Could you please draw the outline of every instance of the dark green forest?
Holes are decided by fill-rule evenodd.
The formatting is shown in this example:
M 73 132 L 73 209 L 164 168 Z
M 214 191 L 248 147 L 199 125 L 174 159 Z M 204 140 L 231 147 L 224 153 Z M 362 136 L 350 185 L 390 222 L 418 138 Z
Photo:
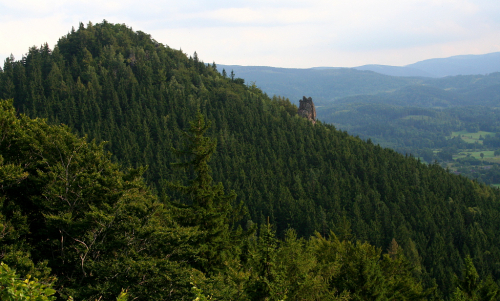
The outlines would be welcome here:
M 474 133 L 480 131 L 500 133 L 500 109 L 496 107 L 476 106 L 456 107 L 440 109 L 392 105 L 375 102 L 371 103 L 356 102 L 352 103 L 339 104 L 322 112 L 330 115 L 325 121 L 331 121 L 343 129 L 354 135 L 358 135 L 365 139 L 369 138 L 385 146 L 390 146 L 396 149 L 402 149 L 413 150 L 413 154 L 418 153 L 418 149 L 429 148 L 434 149 L 447 147 L 468 148 L 475 148 L 461 139 L 449 139 L 453 131 L 468 131 Z M 495 149 L 500 146 L 494 141 L 494 137 L 489 137 L 484 145 Z
M 437 161 L 443 166 L 451 170 L 488 184 L 500 184 L 499 159 L 489 156 L 484 163 L 478 152 L 488 152 L 495 153 L 500 150 L 500 144 L 496 141 L 500 135 L 500 96 L 498 87 L 500 80 L 500 74 L 458 76 L 427 80 L 424 85 L 416 85 L 404 87 L 395 91 L 368 95 L 350 96 L 336 100 L 332 105 L 318 109 L 318 118 L 365 140 L 370 139 L 375 143 L 395 150 L 403 154 L 412 154 L 430 163 Z M 464 157 L 475 154 L 477 160 L 463 163 Z M 478 139 L 466 139 L 476 135 Z
M 440 78 L 397 76 L 384 75 L 383 69 L 390 66 L 371 66 L 375 72 L 353 68 L 321 68 L 299 69 L 252 66 L 240 66 L 222 65 L 226 70 L 230 70 L 250 82 L 255 81 L 261 89 L 270 95 L 276 94 L 289 99 L 295 104 L 304 94 L 313 97 L 319 119 L 351 134 L 395 150 L 403 154 L 411 154 L 429 163 L 438 162 L 452 171 L 487 184 L 500 185 L 500 172 L 493 172 L 500 167 L 500 158 L 486 157 L 484 164 L 463 164 L 463 157 L 470 155 L 479 158 L 477 151 L 495 152 L 500 150 L 498 146 L 493 146 L 485 135 L 500 136 L 500 110 L 500 73 L 451 76 Z M 485 142 L 459 139 L 450 139 L 457 136 L 452 132 L 464 132 L 482 134 Z M 402 72 L 405 67 L 393 67 Z
M 55 288 L 55 297 L 65 300 L 71 295 L 75 300 L 114 299 L 125 289 L 132 300 L 202 300 L 208 296 L 222 300 L 498 300 L 498 282 L 500 278 L 500 190 L 449 173 L 437 164 L 428 164 L 348 134 L 320 121 L 314 125 L 296 114 L 296 107 L 285 98 L 268 96 L 257 87 L 199 60 L 196 53 L 190 56 L 153 40 L 148 34 L 106 21 L 73 29 L 51 49 L 46 45 L 31 48 L 20 60 L 8 58 L 0 72 L 0 125 L 0 260 L 21 275 L 30 274 Z

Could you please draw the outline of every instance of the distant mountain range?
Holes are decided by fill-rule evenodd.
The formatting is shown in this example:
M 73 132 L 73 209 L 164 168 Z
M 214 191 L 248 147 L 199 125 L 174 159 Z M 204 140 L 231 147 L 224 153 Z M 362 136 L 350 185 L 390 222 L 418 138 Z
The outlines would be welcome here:
M 228 75 L 233 71 L 236 77 L 244 79 L 247 84 L 255 83 L 264 92 L 271 96 L 276 95 L 283 96 L 290 99 L 294 103 L 298 104 L 298 101 L 304 96 L 312 97 L 316 105 L 323 105 L 330 104 L 333 100 L 351 95 L 370 94 L 389 91 L 393 91 L 407 85 L 418 84 L 423 82 L 422 78 L 410 77 L 397 77 L 385 75 L 369 71 L 363 71 L 350 68 L 311 68 L 307 69 L 281 68 L 258 66 L 219 65 L 216 66 L 219 72 L 225 70 Z
M 446 58 L 429 59 L 405 66 L 367 65 L 353 68 L 321 67 L 304 69 L 292 68 L 281 68 L 262 66 L 217 65 L 220 73 L 224 68 L 228 74 L 233 70 L 237 78 L 243 78 L 247 84 L 254 82 L 260 88 L 269 95 L 278 95 L 286 97 L 295 103 L 304 96 L 312 97 L 315 103 L 320 106 L 330 104 L 337 99 L 354 95 L 368 95 L 383 92 L 392 92 L 405 86 L 427 84 L 433 85 L 442 82 L 442 86 L 438 85 L 442 89 L 460 90 L 461 86 L 454 87 L 453 85 L 465 80 L 470 85 L 468 76 L 479 75 L 474 77 L 486 79 L 485 74 L 500 72 L 500 52 L 481 55 L 463 55 Z M 452 79 L 452 87 L 445 86 L 450 84 L 446 77 L 459 75 L 466 76 L 461 79 Z M 484 79 L 478 83 L 488 83 Z M 496 85 L 496 75 L 494 81 Z
M 377 65 L 367 65 L 356 67 L 353 69 L 362 70 L 367 70 L 376 72 L 382 74 L 394 76 L 411 76 L 434 77 L 442 77 L 460 75 L 487 74 L 500 71 L 500 52 L 499 52 L 480 55 L 461 55 L 444 58 L 435 58 L 421 61 L 401 67 L 397 66 Z
M 432 74 L 422 70 L 406 66 L 396 66 L 382 65 L 371 64 L 352 68 L 361 71 L 372 71 L 380 74 L 392 76 L 417 77 L 436 77 Z

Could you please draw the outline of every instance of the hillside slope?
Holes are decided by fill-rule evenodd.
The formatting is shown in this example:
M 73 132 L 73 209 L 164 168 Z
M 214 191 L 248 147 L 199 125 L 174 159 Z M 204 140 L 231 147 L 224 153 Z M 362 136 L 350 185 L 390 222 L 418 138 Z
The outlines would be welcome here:
M 437 282 L 443 292 L 448 293 L 452 290 L 452 275 L 462 270 L 464 257 L 471 255 L 481 275 L 493 274 L 494 279 L 500 279 L 500 233 L 500 191 L 448 173 L 438 166 L 422 164 L 417 160 L 360 140 L 321 122 L 315 125 L 295 115 L 296 109 L 290 102 L 280 98 L 271 99 L 254 85 L 245 85 L 243 79 L 220 76 L 215 64 L 208 65 L 198 60 L 196 53 L 191 58 L 158 42 L 143 32 L 135 32 L 125 26 L 105 23 L 83 26 L 61 38 L 55 48 L 32 48 L 23 60 L 7 59 L 0 75 L 0 99 L 13 98 L 17 110 L 32 117 L 45 117 L 52 123 L 65 123 L 77 133 L 98 141 L 110 141 L 105 147 L 113 153 L 113 159 L 129 166 L 149 165 L 145 176 L 160 196 L 175 195 L 164 183 L 168 180 L 188 180 L 184 172 L 172 169 L 170 164 L 176 160 L 170 148 L 178 147 L 182 136 L 179 129 L 185 129 L 198 109 L 214 124 L 207 134 L 217 139 L 217 151 L 211 164 L 215 180 L 236 191 L 238 198 L 249 209 L 246 219 L 263 224 L 269 219 L 281 237 L 286 229 L 294 228 L 300 236 L 310 236 L 316 231 L 326 235 L 330 229 L 342 236 L 369 242 L 384 249 L 395 239 L 418 270 L 418 274 L 428 287 Z

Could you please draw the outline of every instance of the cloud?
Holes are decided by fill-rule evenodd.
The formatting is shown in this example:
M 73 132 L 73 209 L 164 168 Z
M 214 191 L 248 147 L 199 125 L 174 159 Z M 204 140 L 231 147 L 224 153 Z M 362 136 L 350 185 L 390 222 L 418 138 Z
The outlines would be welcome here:
M 313 14 L 306 10 L 295 8 L 296 9 L 279 8 L 274 11 L 260 9 L 256 9 L 248 7 L 244 7 L 242 8 L 224 8 L 213 11 L 205 17 L 207 19 L 221 22 L 228 24 L 258 25 L 263 26 L 277 24 L 281 25 L 286 24 L 293 24 L 307 22 L 313 20 L 314 16 Z M 197 13 L 196 18 L 203 19 L 205 14 L 201 13 Z
M 217 0 L 213 1 L 191 0 L 175 1 L 145 0 L 141 1 L 123 0 L 86 0 L 74 1 L 64 0 L 42 1 L 26 0 L 10 1 L 0 0 L 0 55 L 4 58 L 12 52 L 17 56 L 28 51 L 28 47 L 46 42 L 53 46 L 59 38 L 81 22 L 100 22 L 105 19 L 113 23 L 123 23 L 150 34 L 158 41 L 176 48 L 181 48 L 191 54 L 196 50 L 201 59 L 227 64 L 266 65 L 296 67 L 327 66 L 351 66 L 370 63 L 407 64 L 427 58 L 460 54 L 500 51 L 498 36 L 500 32 L 500 2 L 489 0 L 478 1 L 466 0 L 353 0 L 349 1 L 331 0 L 257 0 L 241 1 Z
M 66 34 L 72 27 L 64 21 L 65 17 L 61 15 L 57 16 L 42 17 L 36 18 L 31 18 L 29 22 L 21 18 L 20 19 L 10 18 L 8 20 L 4 19 L 1 21 L 0 40 L 2 42 L 0 45 L 0 52 L 4 59 L 12 53 L 18 59 L 20 59 L 22 55 L 28 52 L 29 47 L 36 46 L 38 47 L 47 42 L 52 47 L 62 35 Z M 60 26 L 65 23 L 64 27 Z

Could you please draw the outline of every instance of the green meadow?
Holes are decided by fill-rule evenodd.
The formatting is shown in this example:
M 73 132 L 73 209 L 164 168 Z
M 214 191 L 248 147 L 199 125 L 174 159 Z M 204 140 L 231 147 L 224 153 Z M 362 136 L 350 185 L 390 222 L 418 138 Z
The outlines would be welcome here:
M 469 151 L 463 151 L 458 154 L 453 156 L 453 159 L 458 159 L 466 157 L 468 155 L 475 157 L 477 159 L 481 160 L 481 155 L 479 154 L 483 153 L 484 155 L 483 159 L 485 163 L 489 162 L 490 163 L 500 163 L 500 156 L 494 156 L 494 151 L 473 151 L 467 152 Z
M 479 139 L 482 135 L 483 139 L 487 135 L 493 136 L 496 134 L 493 132 L 480 131 L 475 133 L 471 133 L 465 130 L 462 131 L 452 132 L 452 135 L 447 138 L 461 137 L 465 142 L 470 143 L 474 143 L 476 142 L 482 145 L 483 141 Z

